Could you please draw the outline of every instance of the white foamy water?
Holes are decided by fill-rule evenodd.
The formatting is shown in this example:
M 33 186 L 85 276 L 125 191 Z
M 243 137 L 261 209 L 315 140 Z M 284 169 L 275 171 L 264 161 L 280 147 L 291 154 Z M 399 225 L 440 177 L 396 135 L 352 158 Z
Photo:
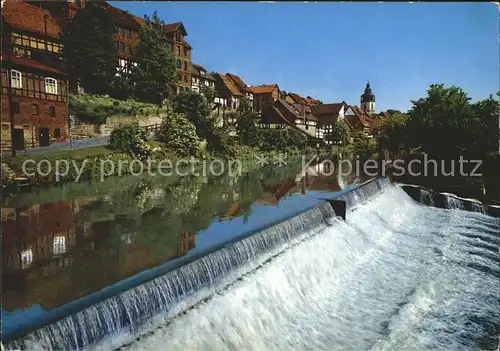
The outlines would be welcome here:
M 347 223 L 336 221 L 333 225 L 288 250 L 208 300 L 124 348 L 130 350 L 373 350 L 449 350 L 496 349 L 500 332 L 499 277 L 499 220 L 479 213 L 431 208 L 416 204 L 398 187 L 389 187 L 380 194 L 347 214 Z

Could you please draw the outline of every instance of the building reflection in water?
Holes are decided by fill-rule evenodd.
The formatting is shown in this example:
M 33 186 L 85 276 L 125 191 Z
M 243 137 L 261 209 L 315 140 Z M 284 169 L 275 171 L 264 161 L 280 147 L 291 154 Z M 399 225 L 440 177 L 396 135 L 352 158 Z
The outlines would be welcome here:
M 39 204 L 24 208 L 2 208 L 3 294 L 3 311 L 11 312 L 38 304 L 45 310 L 50 310 L 97 291 L 143 271 L 184 255 L 195 247 L 195 233 L 210 226 L 214 219 L 227 220 L 237 216 L 247 219 L 253 203 L 275 204 L 288 194 L 305 192 L 312 189 L 339 190 L 335 177 L 326 179 L 309 177 L 297 180 L 298 167 L 283 170 L 269 169 L 269 173 L 258 172 L 237 177 L 223 177 L 208 179 L 183 177 L 174 184 L 165 185 L 144 181 L 122 188 L 110 188 L 108 192 L 100 196 L 75 199 L 71 201 Z
M 3 256 L 3 309 L 9 312 L 39 303 L 46 311 L 94 292 L 146 269 L 184 255 L 195 246 L 195 231 L 165 234 L 165 240 L 156 242 L 157 247 L 153 250 L 147 240 L 134 241 L 140 236 L 144 237 L 148 234 L 138 231 L 138 226 L 129 228 L 135 230 L 121 235 L 121 244 L 114 240 L 113 235 L 125 218 L 116 217 L 113 213 L 101 214 L 96 221 L 82 221 L 87 214 L 85 209 L 102 203 L 104 199 L 87 199 L 66 203 L 49 203 L 24 209 L 2 208 Z

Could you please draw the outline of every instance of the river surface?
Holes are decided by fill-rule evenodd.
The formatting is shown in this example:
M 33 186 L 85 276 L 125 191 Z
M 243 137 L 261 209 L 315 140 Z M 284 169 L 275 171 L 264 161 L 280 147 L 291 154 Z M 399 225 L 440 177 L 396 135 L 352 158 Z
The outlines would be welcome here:
M 2 206 L 3 257 L 2 316 L 4 338 L 21 333 L 55 319 L 69 306 L 76 309 L 81 301 L 114 288 L 120 291 L 120 284 L 160 266 L 207 252 L 214 247 L 251 231 L 261 228 L 313 206 L 332 194 L 345 192 L 367 178 L 352 175 L 340 176 L 336 174 L 326 177 L 310 177 L 300 180 L 301 163 L 297 162 L 280 167 L 272 165 L 243 173 L 239 176 L 197 177 L 117 177 L 98 183 L 69 184 L 20 195 Z

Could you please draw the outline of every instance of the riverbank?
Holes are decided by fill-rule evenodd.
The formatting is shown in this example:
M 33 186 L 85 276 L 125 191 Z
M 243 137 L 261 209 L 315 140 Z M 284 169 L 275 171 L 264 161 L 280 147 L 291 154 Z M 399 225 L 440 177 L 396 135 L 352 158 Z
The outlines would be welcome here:
M 214 156 L 207 153 L 198 158 L 184 159 L 165 149 L 157 142 L 153 142 L 154 151 L 149 160 L 139 160 L 131 154 L 116 151 L 104 146 L 68 151 L 62 151 L 30 156 L 23 156 L 6 158 L 2 164 L 2 197 L 6 199 L 16 194 L 35 187 L 48 187 L 70 183 L 79 183 L 89 181 L 102 182 L 109 178 L 120 176 L 143 176 L 154 175 L 167 176 L 173 173 L 182 173 L 179 175 L 188 175 L 195 169 L 203 168 L 203 172 L 228 172 L 220 168 L 229 168 L 233 171 L 246 172 L 251 168 L 279 162 L 286 162 L 287 158 L 298 157 L 304 155 L 314 156 L 317 152 L 312 149 L 301 150 L 291 148 L 284 151 L 262 151 L 256 148 L 240 147 L 236 156 L 230 160 L 219 160 Z M 26 182 L 28 186 L 19 186 L 20 181 Z M 233 169 L 237 166 L 244 169 Z

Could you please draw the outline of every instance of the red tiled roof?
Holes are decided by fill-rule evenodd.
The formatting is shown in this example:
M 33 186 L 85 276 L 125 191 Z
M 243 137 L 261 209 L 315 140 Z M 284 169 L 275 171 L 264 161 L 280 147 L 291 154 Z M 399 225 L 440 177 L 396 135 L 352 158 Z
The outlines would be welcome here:
M 205 70 L 206 72 L 206 69 L 201 65 L 194 63 L 192 63 L 192 66 L 199 70 Z
M 253 92 L 245 82 L 238 76 L 230 73 L 226 73 L 226 77 L 227 75 L 236 85 L 240 91 L 241 93 L 248 92 Z
M 316 105 L 320 103 L 320 101 L 313 98 L 309 96 L 308 95 L 305 99 L 307 103 L 307 104 L 312 105 Z
M 122 26 L 132 29 L 139 33 L 140 30 L 140 26 L 145 23 L 145 20 L 131 14 L 126 11 L 108 4 L 108 3 L 104 2 L 103 5 L 106 11 L 110 15 L 112 19 Z
M 2 53 L 1 57 L 0 58 L 2 62 L 10 62 L 13 64 L 37 69 L 54 73 L 56 73 L 64 75 L 68 75 L 68 74 L 55 68 L 53 68 L 37 61 L 31 59 L 25 58 L 21 58 L 13 56 L 12 55 L 8 61 L 7 55 L 6 55 Z
M 178 30 L 181 30 L 181 34 L 184 36 L 187 36 L 187 32 L 182 22 L 175 22 L 177 23 L 173 23 L 164 25 L 164 30 L 167 32 L 174 32 Z
M 6 0 L 2 8 L 2 16 L 10 26 L 38 34 L 59 38 L 61 33 L 60 27 L 52 16 L 50 12 L 18 0 Z
M 269 85 L 265 85 L 255 86 L 250 87 L 250 90 L 255 94 L 259 94 L 272 93 L 276 88 L 277 90 L 278 86 L 277 84 L 273 84 Z
M 227 75 L 219 75 L 223 83 L 233 96 L 244 96 L 244 94 L 240 91 L 238 87 L 232 79 L 226 74 Z
M 358 106 L 349 106 L 349 107 L 354 113 L 354 115 L 346 115 L 345 118 L 346 122 L 352 127 L 350 128 L 358 128 L 358 129 L 366 127 L 371 127 L 372 123 L 372 119 L 371 119 L 369 114 Z
M 293 93 L 288 93 L 288 95 L 296 102 L 294 103 L 303 104 L 307 104 L 307 102 L 304 98 L 297 94 Z
M 312 109 L 313 113 L 317 116 L 324 115 L 337 115 L 341 112 L 339 111 L 344 107 L 344 103 L 343 102 L 341 103 L 321 104 L 313 106 Z
M 296 103 L 306 105 L 316 105 L 320 103 L 320 101 L 308 96 L 305 98 L 295 93 L 288 93 L 288 94 L 295 102 Z

